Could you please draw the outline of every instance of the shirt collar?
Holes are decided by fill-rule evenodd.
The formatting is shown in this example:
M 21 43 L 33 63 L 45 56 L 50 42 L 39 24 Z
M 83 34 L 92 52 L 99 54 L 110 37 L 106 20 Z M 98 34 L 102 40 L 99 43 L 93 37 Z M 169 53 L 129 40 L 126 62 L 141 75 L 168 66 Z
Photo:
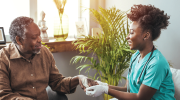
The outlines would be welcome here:
M 9 51 L 10 49 L 10 59 L 24 58 L 19 52 L 15 44 L 14 43 L 10 43 L 12 44 L 9 44 L 9 49 L 10 47 Z M 36 54 L 40 54 L 41 49 L 40 51 Z

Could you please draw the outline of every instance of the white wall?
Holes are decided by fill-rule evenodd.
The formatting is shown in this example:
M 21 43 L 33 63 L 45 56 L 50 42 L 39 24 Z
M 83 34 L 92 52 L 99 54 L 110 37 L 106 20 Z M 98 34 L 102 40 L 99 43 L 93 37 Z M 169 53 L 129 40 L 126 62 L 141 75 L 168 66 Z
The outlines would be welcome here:
M 105 0 L 90 0 L 90 7 L 91 9 L 95 9 L 98 10 L 100 5 L 102 8 L 105 8 Z M 93 28 L 100 28 L 100 26 L 95 20 L 94 16 L 91 14 L 90 15 L 90 24 L 89 22 L 90 26 L 90 30 L 89 31 L 91 36 L 92 31 L 91 33 L 91 30 Z

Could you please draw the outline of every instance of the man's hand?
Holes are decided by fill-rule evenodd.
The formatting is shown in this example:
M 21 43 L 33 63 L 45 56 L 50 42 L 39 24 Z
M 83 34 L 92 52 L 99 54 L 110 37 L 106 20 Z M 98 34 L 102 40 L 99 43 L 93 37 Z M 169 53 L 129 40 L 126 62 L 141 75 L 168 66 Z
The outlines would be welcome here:
M 18 97 L 14 100 L 33 100 L 33 99 L 26 97 Z
M 97 85 L 99 85 L 98 82 L 88 78 L 87 81 L 88 81 L 88 85 L 89 87 Z M 88 87 L 87 86 L 87 88 L 88 88 Z
M 84 91 L 87 91 L 85 89 L 91 86 L 97 85 L 99 84 L 95 81 L 86 77 L 87 76 L 82 75 L 78 75 L 79 83 L 79 84 Z
M 109 94 L 108 93 L 109 86 L 108 88 L 108 86 L 96 85 L 97 86 L 92 86 L 88 88 L 86 88 L 86 95 L 94 97 L 98 97 L 99 96 L 103 93 Z

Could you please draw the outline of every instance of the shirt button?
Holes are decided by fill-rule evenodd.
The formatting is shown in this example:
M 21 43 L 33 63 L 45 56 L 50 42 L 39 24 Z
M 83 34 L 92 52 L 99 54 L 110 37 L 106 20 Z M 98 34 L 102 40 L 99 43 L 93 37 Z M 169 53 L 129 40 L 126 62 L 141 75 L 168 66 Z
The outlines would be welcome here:
M 34 86 L 33 89 L 35 88 Z
M 33 76 L 33 74 L 30 75 Z

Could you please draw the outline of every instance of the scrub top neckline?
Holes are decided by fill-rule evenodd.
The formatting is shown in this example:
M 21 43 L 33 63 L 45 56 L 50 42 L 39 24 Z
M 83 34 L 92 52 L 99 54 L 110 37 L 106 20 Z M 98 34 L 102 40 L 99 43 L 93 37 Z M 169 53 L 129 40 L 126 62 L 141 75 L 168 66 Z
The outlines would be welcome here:
M 139 55 L 137 60 L 138 60 L 137 62 L 138 64 L 143 62 L 142 61 L 148 56 L 148 59 L 151 53 L 150 51 L 149 53 L 144 56 L 142 60 L 141 58 L 140 62 L 139 60 L 141 56 L 139 53 Z M 159 49 L 155 49 L 153 52 L 154 55 L 154 51 L 158 50 Z M 140 53 L 139 50 L 138 52 Z

